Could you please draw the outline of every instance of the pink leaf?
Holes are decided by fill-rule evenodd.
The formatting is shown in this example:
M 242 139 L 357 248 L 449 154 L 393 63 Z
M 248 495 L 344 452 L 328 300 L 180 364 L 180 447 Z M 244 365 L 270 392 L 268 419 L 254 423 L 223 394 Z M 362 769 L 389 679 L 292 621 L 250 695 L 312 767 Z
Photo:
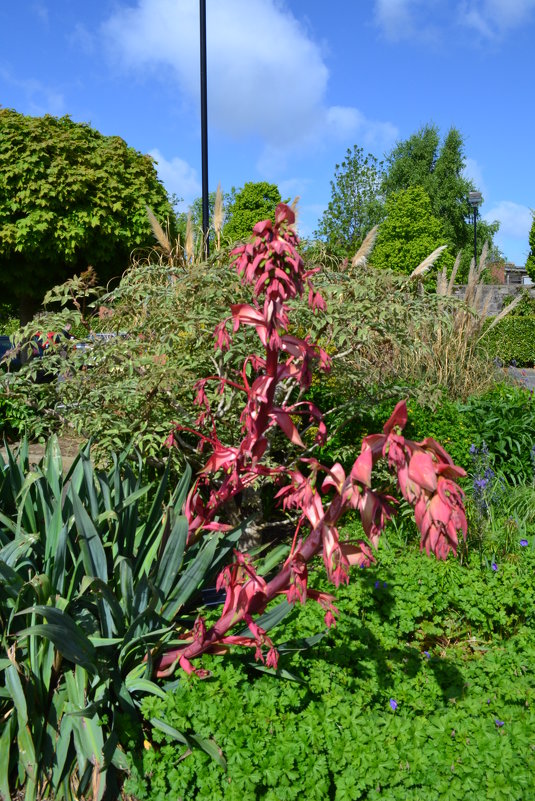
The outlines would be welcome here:
M 274 409 L 270 412 L 269 416 L 275 419 L 279 426 L 290 440 L 294 444 L 304 448 L 305 447 L 303 442 L 296 427 L 287 413 L 281 409 Z

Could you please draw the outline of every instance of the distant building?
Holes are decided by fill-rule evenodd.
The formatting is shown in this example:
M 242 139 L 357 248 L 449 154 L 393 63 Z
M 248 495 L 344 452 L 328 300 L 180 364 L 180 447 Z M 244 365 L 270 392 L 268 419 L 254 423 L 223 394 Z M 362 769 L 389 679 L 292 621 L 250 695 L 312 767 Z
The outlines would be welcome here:
M 526 271 L 525 267 L 516 265 L 511 263 L 496 262 L 490 265 L 490 274 L 492 278 L 492 283 L 506 285 L 531 285 L 532 282 Z
M 504 284 L 517 284 L 528 285 L 532 283 L 532 282 L 526 271 L 525 267 L 515 265 L 511 263 L 506 263 L 504 266 Z

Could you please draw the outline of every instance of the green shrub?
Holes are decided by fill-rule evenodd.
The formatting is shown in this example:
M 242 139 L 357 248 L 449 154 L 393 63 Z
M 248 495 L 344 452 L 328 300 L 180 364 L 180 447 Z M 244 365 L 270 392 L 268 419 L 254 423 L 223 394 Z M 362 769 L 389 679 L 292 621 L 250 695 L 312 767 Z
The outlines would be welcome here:
M 25 401 L 18 398 L 13 398 L 8 394 L 0 393 L 0 435 L 4 435 L 9 438 L 18 438 L 31 429 L 34 433 L 39 428 L 38 423 Z
M 535 363 L 535 316 L 517 316 L 511 315 L 503 318 L 492 330 L 485 334 L 481 342 L 488 357 L 498 359 L 505 365 L 515 362 L 517 366 L 532 367 Z
M 19 321 L 14 307 L 8 304 L 0 303 L 0 334 L 5 335 L 10 335 L 16 331 L 19 327 Z

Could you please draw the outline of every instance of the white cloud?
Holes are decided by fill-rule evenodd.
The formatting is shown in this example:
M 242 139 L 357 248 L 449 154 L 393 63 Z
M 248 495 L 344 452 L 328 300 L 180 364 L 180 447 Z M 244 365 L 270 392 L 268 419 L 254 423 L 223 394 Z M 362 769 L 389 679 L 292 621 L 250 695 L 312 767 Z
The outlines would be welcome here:
M 523 205 L 510 201 L 500 201 L 485 213 L 483 217 L 490 222 L 496 220 L 500 220 L 500 234 L 506 237 L 511 237 L 528 241 L 529 233 L 533 221 L 532 214 L 529 208 Z
M 385 38 L 394 42 L 408 39 L 434 41 L 441 36 L 446 39 L 452 27 L 463 27 L 477 32 L 484 39 L 496 39 L 525 23 L 535 9 L 535 0 L 457 0 L 455 5 L 452 0 L 375 0 L 374 15 L 375 21 Z
M 507 259 L 518 265 L 524 265 L 529 251 L 529 234 L 533 220 L 532 213 L 528 207 L 511 201 L 500 201 L 483 214 L 483 218 L 491 223 L 497 219 L 500 223 L 500 228 L 494 240 L 497 245 Z
M 465 178 L 473 183 L 476 190 L 481 192 L 485 197 L 486 191 L 486 187 L 481 167 L 475 159 L 470 158 L 466 158 L 465 162 L 465 166 L 463 170 L 463 174 Z
M 356 129 L 366 133 L 371 137 L 384 135 L 382 124 L 369 121 L 357 109 L 336 107 L 330 110 L 325 99 L 329 74 L 319 45 L 311 39 L 306 29 L 279 0 L 207 0 L 207 46 L 209 123 L 233 138 L 258 137 L 266 147 L 261 159 L 265 171 L 290 152 L 297 153 L 304 146 L 313 147 L 325 138 L 349 135 Z M 199 104 L 199 29 L 198 6 L 190 0 L 137 0 L 136 5 L 120 8 L 105 24 L 103 30 L 111 54 L 125 68 L 168 80 L 170 75 L 175 79 L 184 99 L 197 111 Z
M 198 179 L 196 170 L 184 160 L 178 157 L 174 157 L 169 161 L 162 155 L 158 149 L 153 149 L 150 153 L 157 163 L 156 167 L 158 175 L 169 193 L 177 195 L 183 201 L 176 207 L 180 210 L 186 210 L 195 198 L 201 194 L 201 185 Z
M 414 0 L 376 0 L 375 5 L 375 20 L 387 39 L 395 41 L 412 35 L 414 31 L 414 24 L 411 6 L 414 6 Z
M 50 86 L 45 85 L 41 81 L 32 78 L 22 79 L 14 77 L 9 70 L 0 68 L 0 77 L 5 84 L 21 93 L 22 101 L 16 105 L 18 111 L 35 116 L 42 116 L 47 113 L 58 117 L 66 113 L 66 103 L 62 93 Z
M 374 18 L 377 25 L 386 39 L 395 42 L 407 39 L 416 39 L 433 43 L 437 38 L 440 26 L 433 13 L 440 4 L 441 0 L 375 0 Z
M 458 6 L 459 19 L 461 24 L 474 29 L 485 38 L 493 38 L 501 36 L 525 23 L 535 10 L 535 0 L 464 0 Z

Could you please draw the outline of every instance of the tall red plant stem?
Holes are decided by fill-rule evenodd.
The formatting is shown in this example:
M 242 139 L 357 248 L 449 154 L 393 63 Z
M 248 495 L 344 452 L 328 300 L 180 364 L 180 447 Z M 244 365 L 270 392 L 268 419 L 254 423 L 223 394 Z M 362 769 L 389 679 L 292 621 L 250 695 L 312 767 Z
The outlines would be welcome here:
M 289 301 L 301 295 L 307 286 L 309 304 L 315 309 L 324 309 L 324 301 L 311 284 L 312 271 L 307 271 L 297 249 L 293 210 L 279 203 L 273 224 L 269 219 L 254 226 L 254 240 L 233 250 L 234 262 L 244 282 L 253 284 L 253 305 L 242 304 L 231 307 L 235 333 L 241 325 L 254 326 L 264 349 L 264 356 L 249 355 L 242 370 L 243 385 L 232 382 L 232 386 L 246 392 L 247 401 L 241 416 L 243 438 L 238 446 L 223 446 L 213 422 L 211 435 L 198 435 L 213 448 L 186 502 L 185 511 L 189 521 L 189 543 L 205 532 L 230 527 L 215 518 L 229 499 L 260 478 L 274 477 L 288 481 L 277 493 L 284 507 L 299 510 L 299 523 L 289 557 L 269 581 L 258 575 L 250 558 L 236 550 L 234 563 L 226 567 L 218 577 L 217 588 L 227 592 L 221 616 L 209 629 L 199 616 L 192 631 L 183 636 L 191 641 L 155 658 L 156 675 L 166 675 L 178 664 L 186 671 L 205 675 L 206 671 L 195 669 L 191 661 L 205 652 L 218 652 L 232 645 L 255 646 L 257 658 L 276 668 L 278 653 L 266 633 L 254 620 L 276 596 L 285 595 L 289 603 L 305 603 L 309 597 L 323 605 L 327 625 L 335 623 L 334 597 L 308 589 L 307 563 L 321 552 L 328 576 L 335 586 L 348 581 L 350 565 L 369 566 L 385 523 L 393 512 L 393 499 L 372 488 L 372 468 L 379 459 L 384 459 L 395 474 L 400 494 L 414 506 L 416 522 L 421 532 L 421 547 L 442 559 L 457 549 L 459 532 L 466 537 L 466 521 L 462 493 L 455 480 L 465 473 L 432 438 L 416 443 L 405 439 L 401 432 L 407 420 L 405 401 L 400 401 L 380 434 L 367 436 L 348 476 L 338 462 L 328 469 L 313 458 L 303 458 L 304 471 L 282 465 L 271 468 L 262 461 L 268 445 L 268 431 L 276 424 L 295 446 L 304 446 L 291 415 L 305 412 L 318 426 L 318 441 L 323 442 L 326 432 L 320 411 L 311 402 L 275 406 L 277 384 L 291 378 L 302 391 L 308 389 L 311 379 L 311 362 L 318 361 L 322 369 L 329 369 L 328 355 L 314 343 L 288 334 Z M 347 509 L 359 510 L 365 537 L 354 542 L 340 543 L 337 524 Z M 198 382 L 197 402 L 204 408 L 200 423 L 211 410 L 204 389 L 208 378 Z M 231 344 L 225 321 L 216 328 L 217 347 L 226 348 Z M 232 635 L 231 630 L 247 622 L 251 636 Z M 252 383 L 247 380 L 245 366 L 252 363 L 257 373 Z M 308 523 L 310 533 L 297 541 L 297 531 Z

